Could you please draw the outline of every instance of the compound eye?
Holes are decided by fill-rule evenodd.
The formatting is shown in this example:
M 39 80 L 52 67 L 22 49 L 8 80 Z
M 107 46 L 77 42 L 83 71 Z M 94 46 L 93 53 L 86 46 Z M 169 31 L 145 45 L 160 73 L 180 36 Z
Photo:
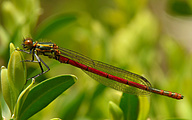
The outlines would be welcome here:
M 30 39 L 26 39 L 24 42 L 25 47 L 29 48 L 30 50 L 33 46 L 33 41 Z
M 30 45 L 34 43 L 30 40 L 27 40 L 23 43 L 26 45 Z

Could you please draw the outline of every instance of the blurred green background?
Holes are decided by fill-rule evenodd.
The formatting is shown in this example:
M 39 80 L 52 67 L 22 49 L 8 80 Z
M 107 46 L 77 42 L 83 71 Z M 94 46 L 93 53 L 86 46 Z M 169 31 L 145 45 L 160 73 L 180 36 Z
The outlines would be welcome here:
M 172 119 L 192 119 L 192 98 L 191 94 L 192 90 L 191 86 L 192 84 L 192 33 L 192 1 L 176 0 L 104 0 L 40 0 L 0 0 L 0 66 L 7 66 L 9 58 L 9 42 L 14 43 L 16 47 L 21 47 L 23 37 L 31 37 L 35 40 L 40 41 L 50 41 L 55 43 L 59 46 L 73 50 L 85 55 L 93 59 L 116 66 L 120 68 L 134 72 L 144 76 L 152 83 L 153 87 L 180 93 L 185 96 L 183 100 L 176 100 L 159 95 L 151 94 L 148 98 L 140 97 L 135 101 L 135 95 L 128 96 L 129 100 L 127 106 L 121 106 L 120 100 L 122 103 L 122 92 L 120 92 L 104 86 L 91 78 L 79 69 L 69 65 L 61 64 L 57 61 L 42 56 L 42 59 L 50 66 L 51 70 L 48 73 L 36 79 L 37 83 L 47 78 L 62 74 L 72 74 L 78 77 L 78 82 L 65 92 L 47 107 L 29 119 L 34 120 L 38 119 L 45 120 L 57 117 L 64 119 L 88 120 L 93 119 L 112 119 L 109 107 L 109 101 L 113 101 L 115 104 L 120 105 L 122 109 L 128 108 L 127 112 L 128 116 L 136 116 L 131 119 L 149 119 L 153 120 Z M 28 78 L 40 72 L 39 65 L 32 63 L 27 63 Z M 25 55 L 25 59 L 30 59 L 30 55 Z M 139 108 L 134 113 L 135 107 Z

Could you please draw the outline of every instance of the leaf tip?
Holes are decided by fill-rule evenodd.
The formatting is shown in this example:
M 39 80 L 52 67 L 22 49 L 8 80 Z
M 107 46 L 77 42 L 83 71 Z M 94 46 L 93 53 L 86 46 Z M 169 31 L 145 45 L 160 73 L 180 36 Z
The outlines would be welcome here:
M 16 48 L 15 47 L 13 43 L 10 43 L 10 55 L 14 52 Z
M 4 66 L 1 66 L 1 70 L 4 69 L 8 69 Z

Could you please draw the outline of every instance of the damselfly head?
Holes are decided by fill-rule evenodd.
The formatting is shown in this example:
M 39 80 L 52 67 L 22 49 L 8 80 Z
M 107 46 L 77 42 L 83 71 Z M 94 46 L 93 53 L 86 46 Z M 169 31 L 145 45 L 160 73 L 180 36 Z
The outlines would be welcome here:
M 31 49 L 32 49 L 33 45 L 33 41 L 32 38 L 24 38 L 22 46 L 24 47 L 22 48 Z

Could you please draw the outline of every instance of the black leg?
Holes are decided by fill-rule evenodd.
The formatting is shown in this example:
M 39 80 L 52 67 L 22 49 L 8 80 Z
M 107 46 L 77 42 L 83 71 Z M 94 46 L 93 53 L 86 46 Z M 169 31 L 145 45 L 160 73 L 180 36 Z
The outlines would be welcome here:
M 41 70 L 42 72 L 41 73 L 36 75 L 32 77 L 27 79 L 27 80 L 31 80 L 29 79 L 40 77 L 38 76 L 42 75 L 50 70 L 50 69 L 46 63 L 36 54 L 34 53 L 35 58 L 36 56 L 37 61 L 30 61 L 33 62 L 38 62 Z M 44 71 L 42 66 L 41 63 L 42 62 L 46 67 L 47 69 L 48 70 Z
M 16 50 L 29 54 L 33 53 L 32 54 L 32 59 L 30 60 L 25 60 L 20 62 L 37 62 L 39 61 L 34 61 L 34 55 L 35 51 L 34 50 L 30 50 L 30 52 L 20 49 L 18 50 L 17 48 Z
M 30 50 L 30 52 L 20 49 L 18 50 L 17 48 L 16 50 L 24 52 L 28 54 L 31 54 L 32 50 Z
M 39 63 L 41 61 L 37 60 L 39 61 L 34 61 L 34 57 L 35 53 L 33 49 L 32 54 L 32 59 L 30 60 L 24 60 L 24 62 L 34 62 Z M 31 55 L 31 52 L 30 53 Z M 37 58 L 37 57 L 36 56 L 36 58 Z
M 30 60 L 25 60 L 22 62 L 30 62 L 39 63 L 40 69 L 41 69 L 41 73 L 36 75 L 32 77 L 27 79 L 28 80 L 32 79 L 33 77 L 34 79 L 45 73 L 49 71 L 50 69 L 46 63 L 36 54 L 34 50 L 30 50 L 30 52 L 20 49 L 19 51 L 26 52 L 24 53 L 31 54 L 32 52 L 32 59 Z M 45 71 L 44 71 L 42 66 L 41 63 L 41 62 L 46 66 L 47 70 Z M 36 57 L 37 61 L 34 61 L 34 57 Z

